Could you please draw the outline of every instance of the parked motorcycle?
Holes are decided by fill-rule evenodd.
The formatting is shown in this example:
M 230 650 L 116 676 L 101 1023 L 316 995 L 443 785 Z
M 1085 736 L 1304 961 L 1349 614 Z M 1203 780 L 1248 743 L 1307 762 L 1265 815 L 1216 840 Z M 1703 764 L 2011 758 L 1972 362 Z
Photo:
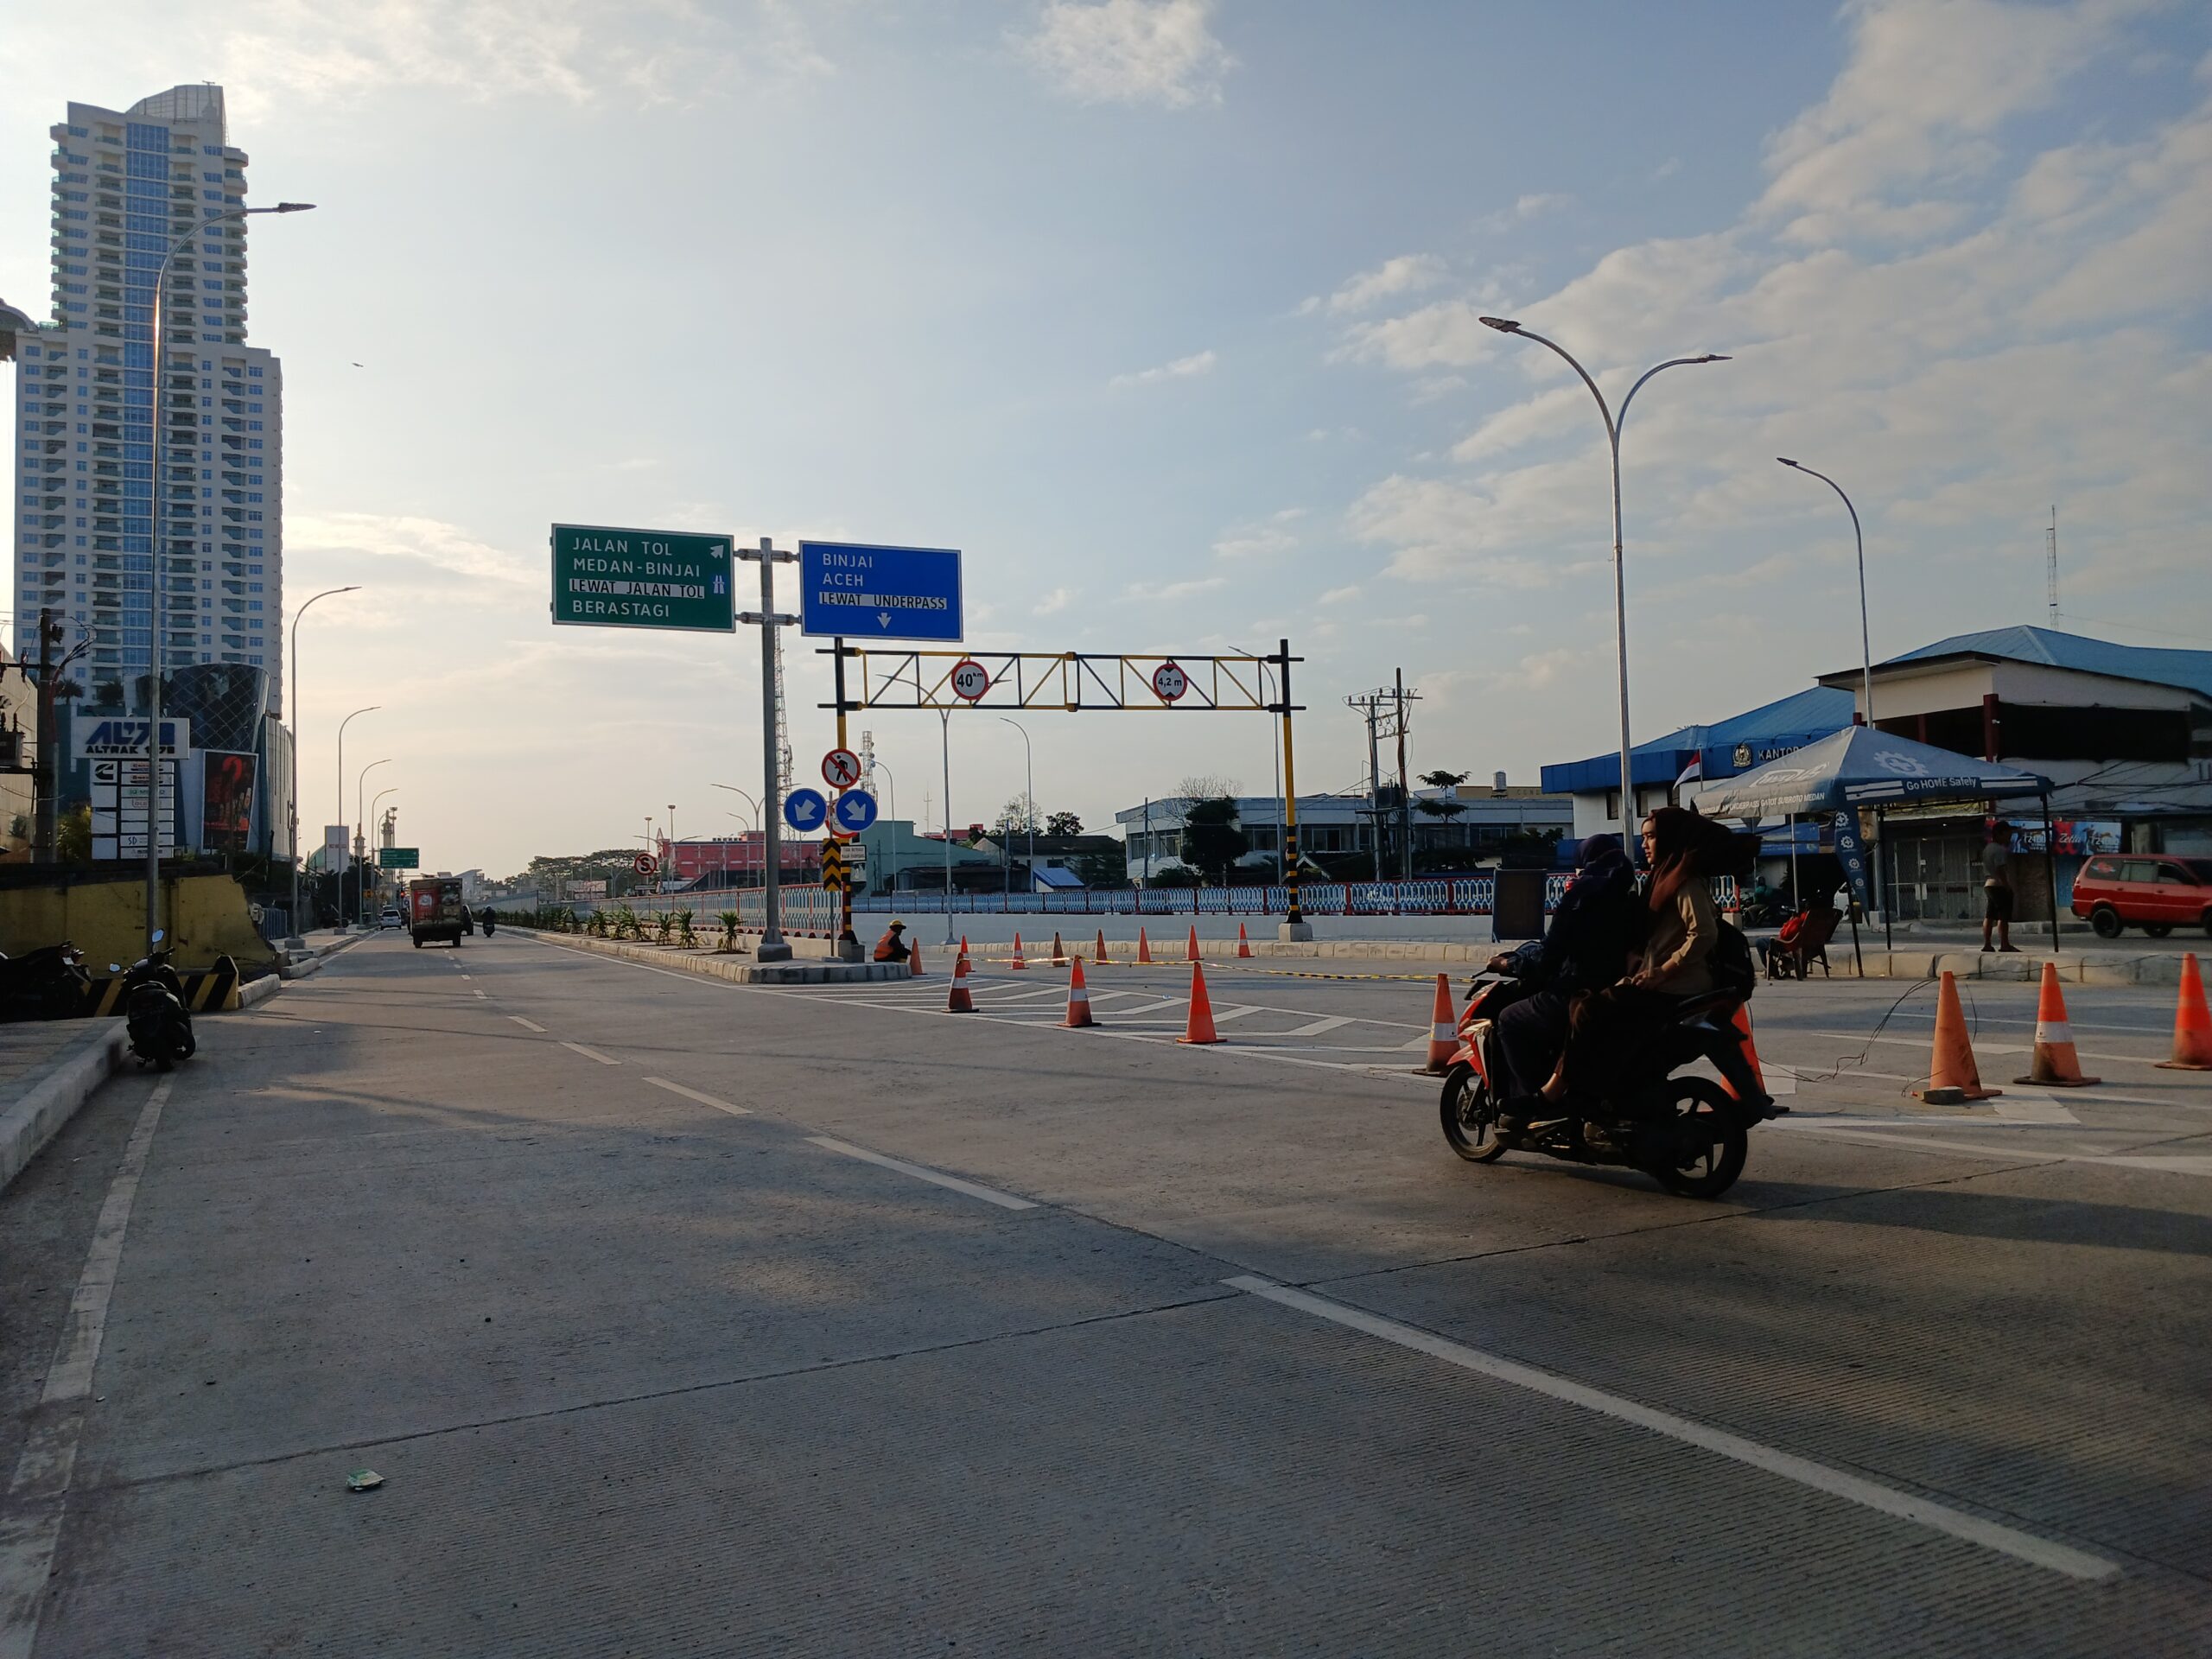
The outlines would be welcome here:
M 86 1013 L 92 980 L 79 950 L 67 941 L 10 958 L 0 955 L 0 1020 L 10 1021 L 69 1018 Z
M 1743 995 L 1732 989 L 1686 1000 L 1675 1023 L 1657 1035 L 1630 1072 L 1632 1080 L 1618 1100 L 1567 1099 L 1565 1116 L 1512 1130 L 1500 1123 L 1501 1093 L 1491 1080 L 1508 1076 L 1497 1047 L 1497 1016 L 1524 994 L 1517 979 L 1484 976 L 1458 1025 L 1462 1042 L 1448 1068 L 1440 1104 L 1443 1132 L 1455 1153 L 1470 1162 L 1489 1165 L 1509 1150 L 1522 1150 L 1580 1163 L 1621 1165 L 1642 1170 L 1675 1194 L 1707 1199 L 1718 1198 L 1736 1181 L 1746 1160 L 1748 1128 L 1764 1119 L 1770 1103 L 1746 1054 L 1746 1040 L 1730 1022 Z M 1700 1059 L 1710 1062 L 1724 1081 L 1677 1072 Z
M 168 1071 L 175 1061 L 192 1057 L 197 1047 L 181 979 L 170 963 L 171 950 L 157 948 L 131 967 L 124 979 L 124 998 L 129 1046 L 140 1062 Z M 158 948 L 166 934 L 156 930 L 151 942 Z M 111 971 L 120 971 L 119 964 L 111 964 Z

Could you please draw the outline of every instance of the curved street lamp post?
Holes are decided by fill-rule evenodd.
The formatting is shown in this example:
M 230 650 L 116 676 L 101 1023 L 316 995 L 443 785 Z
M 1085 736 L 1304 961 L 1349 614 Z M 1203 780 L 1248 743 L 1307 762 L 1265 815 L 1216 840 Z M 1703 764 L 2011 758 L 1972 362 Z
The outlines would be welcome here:
M 150 329 L 154 360 L 152 427 L 150 454 L 152 474 L 152 571 L 148 686 L 148 786 L 145 912 L 149 953 L 152 951 L 159 925 L 161 838 L 162 677 L 168 594 L 166 563 L 168 554 L 163 462 L 164 397 L 170 368 L 167 361 L 164 296 L 171 262 L 186 245 L 213 226 L 250 216 L 290 213 L 312 209 L 314 203 L 281 202 L 269 208 L 237 207 L 207 216 L 172 238 L 154 272 Z
M 355 829 L 361 845 L 363 855 L 357 860 L 357 915 L 365 926 L 365 882 L 369 849 L 369 838 L 363 804 L 365 779 L 369 772 L 382 765 L 389 763 L 391 758 L 386 757 L 370 763 L 363 768 L 357 781 L 357 817 L 361 817 Z
M 299 624 L 306 611 L 321 599 L 359 590 L 357 584 L 320 592 L 302 604 L 294 613 L 289 660 L 291 685 L 293 763 L 291 769 L 289 809 L 292 855 L 290 936 L 286 941 L 288 947 L 297 949 L 305 946 L 300 919 L 301 870 L 304 860 L 298 836 L 298 786 L 300 742 L 299 703 L 300 661 L 298 649 Z
M 343 750 L 346 728 L 355 717 L 380 709 L 381 705 L 371 705 L 348 714 L 340 723 L 336 739 L 338 776 L 338 792 L 337 817 L 344 828 L 343 792 Z M 342 872 L 334 872 L 334 893 L 339 928 L 342 931 L 344 925 L 342 895 Z
M 1726 355 L 1710 353 L 1668 359 L 1646 371 L 1631 386 L 1616 411 L 1611 409 L 1590 374 L 1572 354 L 1551 340 L 1526 329 L 1516 321 L 1482 315 L 1478 321 L 1488 327 L 1542 345 L 1568 363 L 1597 400 L 1606 432 L 1611 460 L 1612 522 L 1612 556 L 1619 712 L 1621 813 L 1624 843 L 1633 849 L 1637 843 L 1628 827 L 1635 822 L 1624 602 L 1620 456 L 1620 435 L 1630 402 L 1645 383 L 1667 368 L 1731 360 Z

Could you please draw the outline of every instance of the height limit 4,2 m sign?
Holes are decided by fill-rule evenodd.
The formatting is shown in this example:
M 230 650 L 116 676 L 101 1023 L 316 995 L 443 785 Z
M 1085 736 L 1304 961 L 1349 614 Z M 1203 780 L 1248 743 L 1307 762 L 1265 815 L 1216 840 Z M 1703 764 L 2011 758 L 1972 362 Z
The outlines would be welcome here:
M 729 632 L 734 628 L 731 546 L 728 536 L 556 524 L 551 532 L 552 620 L 555 624 Z

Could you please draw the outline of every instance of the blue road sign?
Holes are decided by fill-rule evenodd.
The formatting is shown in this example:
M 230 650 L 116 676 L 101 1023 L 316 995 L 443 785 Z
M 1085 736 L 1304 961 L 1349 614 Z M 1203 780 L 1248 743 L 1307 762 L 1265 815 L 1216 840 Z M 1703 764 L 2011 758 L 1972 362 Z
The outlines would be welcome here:
M 874 797 L 867 791 L 855 789 L 847 791 L 839 795 L 835 804 L 835 814 L 837 828 L 844 832 L 856 834 L 868 829 L 877 820 L 878 806 Z
M 809 636 L 957 642 L 963 637 L 960 553 L 954 550 L 901 548 L 801 541 L 798 548 L 804 634 Z
M 820 792 L 810 788 L 800 788 L 791 791 L 786 796 L 784 804 L 784 817 L 791 829 L 803 832 L 823 828 L 827 810 L 827 803 Z

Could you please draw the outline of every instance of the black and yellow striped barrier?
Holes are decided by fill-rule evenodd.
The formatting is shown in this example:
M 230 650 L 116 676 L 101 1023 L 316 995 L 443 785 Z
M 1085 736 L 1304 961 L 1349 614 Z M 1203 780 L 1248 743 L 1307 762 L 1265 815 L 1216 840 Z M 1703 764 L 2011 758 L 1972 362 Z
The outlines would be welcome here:
M 186 1007 L 192 1013 L 237 1011 L 240 1006 L 241 979 L 236 962 L 227 955 L 219 957 L 210 969 L 181 973 Z M 124 979 L 121 976 L 94 979 L 86 990 L 87 1017 L 108 1017 L 123 1012 Z

